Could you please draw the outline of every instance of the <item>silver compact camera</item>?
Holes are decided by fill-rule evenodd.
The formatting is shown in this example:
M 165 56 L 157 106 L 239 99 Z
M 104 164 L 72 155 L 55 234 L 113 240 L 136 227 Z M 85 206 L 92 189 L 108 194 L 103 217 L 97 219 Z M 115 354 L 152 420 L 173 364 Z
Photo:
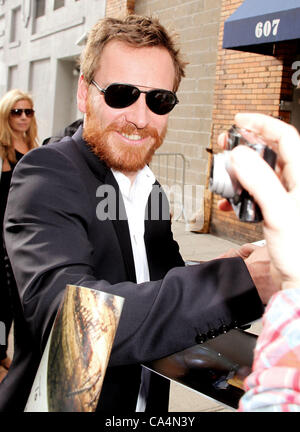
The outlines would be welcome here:
M 261 137 L 250 131 L 245 129 L 240 129 L 234 125 L 228 130 L 227 145 L 223 153 L 214 154 L 210 174 L 210 187 L 211 191 L 228 199 L 235 213 L 240 220 L 246 222 L 259 222 L 263 219 L 260 209 L 248 192 L 242 187 L 234 175 L 231 169 L 230 164 L 229 152 L 238 145 L 246 145 L 258 152 L 261 157 L 274 169 L 276 162 L 276 154 L 266 143 Z

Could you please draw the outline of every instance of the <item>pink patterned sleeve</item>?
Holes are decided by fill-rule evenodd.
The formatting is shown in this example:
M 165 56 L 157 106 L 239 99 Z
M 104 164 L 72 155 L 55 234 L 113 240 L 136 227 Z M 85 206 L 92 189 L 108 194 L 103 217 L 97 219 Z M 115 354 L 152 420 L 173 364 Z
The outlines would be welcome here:
M 278 292 L 271 299 L 266 309 L 263 319 L 263 330 L 258 338 L 255 350 L 252 372 L 245 380 L 245 395 L 240 399 L 239 411 L 278 411 L 282 412 L 289 411 L 300 411 L 300 288 L 298 289 L 290 289 Z

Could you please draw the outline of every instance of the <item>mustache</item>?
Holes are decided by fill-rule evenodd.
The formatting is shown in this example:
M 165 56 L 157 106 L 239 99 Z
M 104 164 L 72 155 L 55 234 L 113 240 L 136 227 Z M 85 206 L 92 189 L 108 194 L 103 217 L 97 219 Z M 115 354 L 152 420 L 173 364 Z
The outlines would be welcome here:
M 119 121 L 115 121 L 109 124 L 102 132 L 103 134 L 109 133 L 114 131 L 115 132 L 122 133 L 128 135 L 138 134 L 142 138 L 151 137 L 156 139 L 160 138 L 156 129 L 152 127 L 147 125 L 146 127 L 142 128 L 138 128 L 135 124 L 128 122 L 123 118 L 121 122 Z M 93 114 L 94 114 L 91 105 L 90 100 L 88 100 L 87 107 L 87 111 L 86 113 L 88 118 L 91 119 L 95 127 L 99 132 L 99 126 L 101 129 L 101 126 L 96 125 L 97 121 Z M 90 133 L 92 132 L 90 129 Z
M 116 122 L 114 122 L 109 125 L 105 130 L 105 132 L 117 132 L 122 134 L 131 135 L 137 135 L 141 137 L 142 139 L 144 138 L 151 137 L 156 139 L 158 138 L 158 134 L 156 129 L 150 126 L 147 126 L 143 128 L 137 128 L 134 124 L 130 123 L 128 123 L 121 125 Z

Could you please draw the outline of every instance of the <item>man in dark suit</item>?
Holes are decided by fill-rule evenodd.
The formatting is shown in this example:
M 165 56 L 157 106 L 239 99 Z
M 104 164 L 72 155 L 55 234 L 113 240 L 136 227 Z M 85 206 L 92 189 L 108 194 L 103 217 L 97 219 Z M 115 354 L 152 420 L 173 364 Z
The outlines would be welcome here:
M 162 143 L 167 127 L 168 114 L 178 101 L 175 93 L 184 74 L 184 64 L 171 38 L 156 20 L 131 16 L 123 20 L 107 19 L 95 25 L 91 32 L 82 58 L 77 100 L 79 109 L 85 114 L 84 123 L 74 135 L 30 152 L 16 168 L 6 214 L 6 241 L 18 286 L 18 293 L 14 293 L 15 321 L 15 354 L 10 371 L 0 387 L 0 410 L 23 410 L 60 302 L 67 283 L 79 285 L 123 296 L 125 301 L 100 399 L 99 410 L 131 412 L 147 410 L 168 411 L 168 384 L 157 377 L 141 376 L 141 363 L 159 358 L 194 345 L 199 335 L 205 337 L 211 331 L 242 325 L 260 317 L 268 294 L 255 284 L 266 271 L 263 267 L 257 280 L 255 251 L 244 260 L 239 257 L 220 259 L 186 268 L 172 235 L 167 201 L 148 166 L 154 152 Z

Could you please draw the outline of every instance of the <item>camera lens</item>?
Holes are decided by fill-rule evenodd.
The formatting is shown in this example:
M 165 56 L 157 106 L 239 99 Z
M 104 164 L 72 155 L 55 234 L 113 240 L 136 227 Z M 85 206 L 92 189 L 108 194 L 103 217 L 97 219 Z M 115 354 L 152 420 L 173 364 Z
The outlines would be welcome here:
M 222 152 L 224 153 L 215 154 L 213 157 L 210 176 L 210 187 L 211 191 L 215 193 L 220 195 L 225 198 L 232 198 L 236 195 L 237 191 L 237 182 L 232 180 L 228 171 L 229 165 L 229 155 L 227 151 Z

